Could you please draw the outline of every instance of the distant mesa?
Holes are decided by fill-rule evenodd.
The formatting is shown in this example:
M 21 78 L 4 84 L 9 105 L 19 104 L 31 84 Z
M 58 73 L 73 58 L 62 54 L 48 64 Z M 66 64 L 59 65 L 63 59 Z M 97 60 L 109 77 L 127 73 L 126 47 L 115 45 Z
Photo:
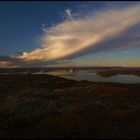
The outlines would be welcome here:
M 77 70 L 76 69 L 72 67 L 72 69 L 71 67 L 68 71 L 71 73 L 74 73 L 79 71 Z
M 33 71 L 29 70 L 28 69 L 27 74 L 31 75 L 29 74 L 33 74 Z

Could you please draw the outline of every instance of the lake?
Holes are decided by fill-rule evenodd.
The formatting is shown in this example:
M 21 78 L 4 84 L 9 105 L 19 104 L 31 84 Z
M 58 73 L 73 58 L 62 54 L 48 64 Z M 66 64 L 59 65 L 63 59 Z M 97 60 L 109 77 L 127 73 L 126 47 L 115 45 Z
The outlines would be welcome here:
M 62 77 L 69 79 L 80 80 L 84 80 L 96 82 L 113 82 L 128 83 L 140 83 L 140 77 L 133 75 L 117 75 L 109 77 L 104 77 L 97 75 L 97 70 L 81 70 L 77 72 L 72 74 L 73 73 L 68 73 L 64 71 L 56 70 L 58 71 L 53 71 L 47 72 L 47 74 L 54 75 Z

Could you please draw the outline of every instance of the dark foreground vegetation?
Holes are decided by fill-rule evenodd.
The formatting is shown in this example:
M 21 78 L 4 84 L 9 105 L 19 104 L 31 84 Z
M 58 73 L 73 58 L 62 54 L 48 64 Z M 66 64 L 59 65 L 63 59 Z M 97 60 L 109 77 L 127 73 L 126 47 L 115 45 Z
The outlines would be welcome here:
M 69 80 L 53 76 L 45 75 L 31 75 L 0 75 L 0 138 L 140 138 L 140 84 L 131 84 L 109 83 L 96 83 L 84 81 L 79 81 Z
M 139 76 L 140 78 L 140 70 L 107 70 L 103 71 L 98 71 L 97 74 L 104 77 L 108 77 L 117 75 L 121 74 L 119 75 L 132 75 Z

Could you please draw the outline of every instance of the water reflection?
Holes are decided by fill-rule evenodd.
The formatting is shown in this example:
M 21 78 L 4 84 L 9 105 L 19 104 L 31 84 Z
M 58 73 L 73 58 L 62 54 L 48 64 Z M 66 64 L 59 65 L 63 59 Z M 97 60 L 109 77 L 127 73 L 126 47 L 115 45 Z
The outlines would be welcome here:
M 70 79 L 81 80 L 85 80 L 97 82 L 113 82 L 128 83 L 140 83 L 140 77 L 132 75 L 117 75 L 109 77 L 104 77 L 97 75 L 95 74 L 97 74 L 97 70 L 81 70 L 75 73 L 69 73 L 66 71 L 54 71 L 48 72 L 48 74 L 55 75 L 63 77 Z

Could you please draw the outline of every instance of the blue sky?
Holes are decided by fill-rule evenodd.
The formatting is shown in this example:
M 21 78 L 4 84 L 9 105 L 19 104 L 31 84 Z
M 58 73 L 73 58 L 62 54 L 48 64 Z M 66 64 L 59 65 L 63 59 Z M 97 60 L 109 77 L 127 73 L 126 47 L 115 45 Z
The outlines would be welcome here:
M 140 46 L 139 37 L 140 33 L 138 31 L 140 28 L 140 22 L 136 20 L 133 24 L 133 26 L 128 25 L 123 31 L 118 28 L 117 37 L 114 33 L 109 36 L 111 36 L 108 40 L 108 35 L 105 36 L 106 40 L 98 41 L 94 46 L 93 42 L 90 46 L 85 46 L 85 49 L 80 47 L 84 44 L 77 43 L 76 39 L 78 40 L 83 39 L 78 37 L 78 33 L 79 31 L 86 34 L 90 39 L 92 35 L 92 32 L 88 33 L 85 29 L 90 30 L 90 28 L 84 29 L 84 25 L 82 25 L 85 20 L 86 18 L 90 20 L 90 15 L 93 19 L 93 22 L 89 21 L 88 26 L 91 26 L 91 30 L 95 30 L 97 28 L 92 28 L 92 26 L 97 26 L 97 21 L 100 21 L 99 18 L 104 18 L 102 15 L 112 14 L 106 10 L 112 9 L 117 13 L 119 8 L 122 10 L 127 8 L 126 13 L 124 17 L 128 16 L 131 20 L 131 16 L 129 17 L 129 12 L 134 5 L 135 13 L 131 12 L 130 14 L 134 14 L 132 18 L 136 15 L 138 19 L 140 15 L 137 15 L 138 10 L 139 2 L 88 2 L 84 1 L 80 2 L 68 1 L 57 2 L 53 1 L 47 2 L 32 2 L 34 1 L 26 2 L 18 2 L 0 2 L 0 66 L 21 66 L 27 64 L 24 60 L 28 61 L 28 66 L 33 58 L 35 58 L 33 63 L 31 62 L 31 65 L 53 66 L 82 65 L 94 66 L 95 65 L 104 66 L 109 65 L 136 66 L 140 66 L 139 62 L 140 58 Z M 62 40 L 53 40 L 59 44 L 65 45 L 63 48 L 67 48 L 68 51 L 72 44 L 75 50 L 71 50 L 65 54 L 65 50 L 62 50 L 62 48 L 54 47 L 57 45 L 49 40 L 52 35 L 55 38 L 68 36 L 72 34 L 71 38 L 74 40 L 66 40 L 63 43 Z M 59 27 L 60 24 L 72 31 L 67 31 L 67 29 L 63 29 L 65 33 L 62 33 Z M 73 25 L 73 21 L 74 22 L 79 20 L 77 28 L 69 27 Z M 24 57 L 17 56 L 19 51 L 25 53 Z M 96 12 L 100 12 L 101 16 L 94 19 Z M 59 55 L 56 58 L 57 49 L 61 49 L 62 53 L 58 51 Z M 36 50 L 41 48 L 45 46 L 44 50 L 39 50 L 39 54 Z M 118 19 L 117 23 L 121 23 L 123 19 L 123 16 L 122 19 Z M 3 60 L 3 56 L 7 56 L 7 59 Z M 114 22 L 110 25 L 115 29 L 113 24 L 115 24 Z M 79 44 L 79 50 L 75 49 Z M 107 28 L 102 25 L 101 24 L 101 28 Z M 97 35 L 100 36 L 99 31 L 97 31 Z M 95 32 L 93 32 L 93 36 L 96 36 Z M 83 38 L 86 43 L 87 38 Z M 43 30 L 49 29 L 49 32 Z M 53 34 L 56 30 L 58 33 Z M 53 56 L 49 55 L 54 52 Z M 70 41 L 73 43 L 65 43 Z M 111 49 L 107 49 L 109 45 Z M 52 46 L 47 45 L 49 44 L 53 44 Z M 53 47 L 56 50 L 53 52 Z M 131 40 L 132 44 L 128 42 Z M 16 58 L 18 60 L 13 62 Z M 55 31 L 55 26 L 57 28 Z M 99 49 L 101 45 L 101 49 L 97 50 Z M 51 49 L 46 49 L 47 47 Z M 74 35 L 77 34 L 77 37 Z M 100 20 L 103 22 L 104 20 Z M 105 21 L 105 23 L 109 24 Z M 112 46 L 114 47 L 112 50 Z
M 53 1 L 53 3 L 49 2 L 0 2 L 0 19 L 1 23 L 0 30 L 1 31 L 0 36 L 1 40 L 0 44 L 1 54 L 12 54 L 17 52 L 15 51 L 20 51 L 31 50 L 34 48 L 38 47 L 38 45 L 35 40 L 36 40 L 36 37 L 41 35 L 42 33 L 42 24 L 46 24 L 50 25 L 54 23 L 54 24 L 61 21 L 62 19 L 60 13 L 61 12 L 62 12 L 67 8 L 69 4 L 59 3 L 58 2 L 57 7 Z M 73 8 L 72 4 L 69 5 Z

